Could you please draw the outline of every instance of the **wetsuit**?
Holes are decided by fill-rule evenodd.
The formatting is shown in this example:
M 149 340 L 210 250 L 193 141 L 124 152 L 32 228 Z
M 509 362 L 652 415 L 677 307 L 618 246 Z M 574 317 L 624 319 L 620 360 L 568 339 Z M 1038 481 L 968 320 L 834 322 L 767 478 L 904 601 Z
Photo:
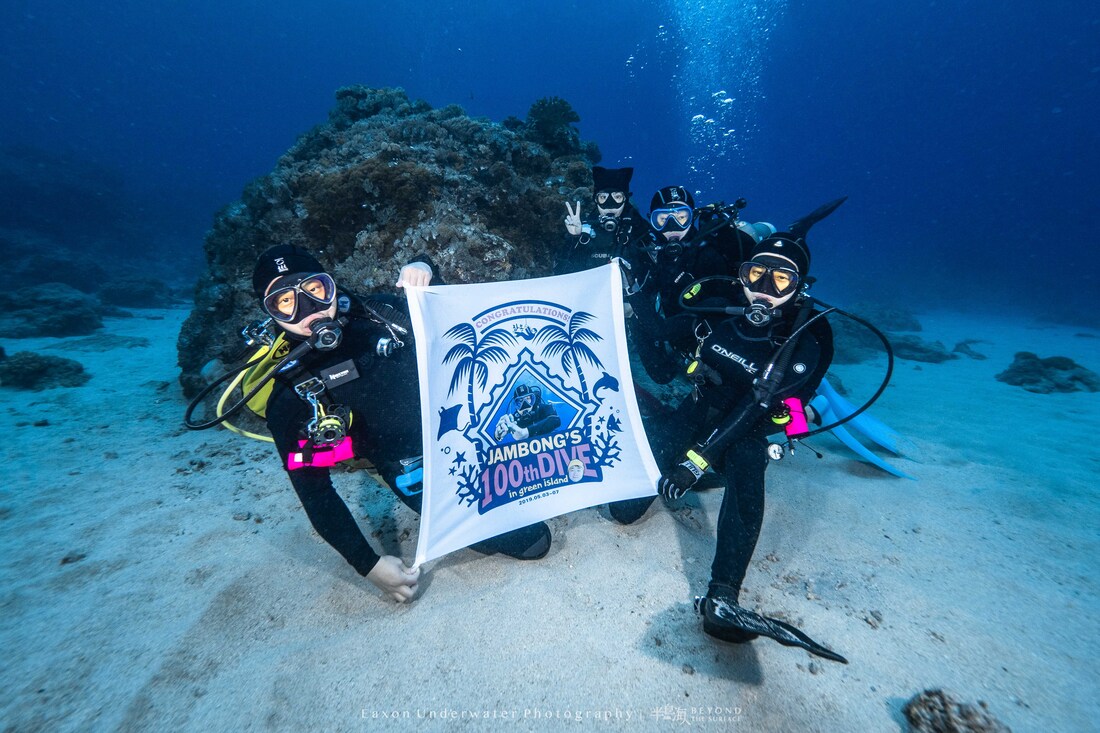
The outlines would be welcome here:
M 693 342 L 677 316 L 681 313 L 679 297 L 683 289 L 696 278 L 733 272 L 719 249 L 706 240 L 696 242 L 691 239 L 697 232 L 690 232 L 683 242 L 665 242 L 660 234 L 651 231 L 634 249 L 632 273 L 638 282 L 635 291 L 628 299 L 634 315 L 629 324 L 631 344 L 649 377 L 659 384 L 666 384 L 682 371 L 683 363 L 681 353 L 689 349 Z
M 529 433 L 529 437 L 533 437 L 547 434 L 561 426 L 561 420 L 552 406 L 541 401 L 533 409 L 525 413 L 517 412 L 513 413 L 513 417 L 517 425 L 521 428 L 526 428 Z
M 266 412 L 267 423 L 285 468 L 288 454 L 299 450 L 298 442 L 314 411 L 295 391 L 294 387 L 313 376 L 326 382 L 325 396 L 332 404 L 350 408 L 352 419 L 348 430 L 356 458 L 369 459 L 389 487 L 396 487 L 396 479 L 402 472 L 401 460 L 422 454 L 422 428 L 415 349 L 411 335 L 401 338 L 406 344 L 387 358 L 375 352 L 379 337 L 390 336 L 380 324 L 359 315 L 354 305 L 340 345 L 332 351 L 309 351 L 296 368 L 276 377 Z M 381 557 L 368 542 L 333 485 L 327 468 L 303 467 L 287 472 L 314 529 L 362 575 L 368 574 Z M 473 546 L 478 552 L 501 552 L 517 557 L 532 547 L 531 556 L 538 555 L 538 542 L 549 543 L 549 532 L 544 523 L 538 523 Z M 421 507 L 420 486 L 408 487 L 409 495 L 393 488 L 396 497 L 419 514 Z M 389 296 L 378 296 L 371 301 L 388 303 L 404 314 L 404 300 Z M 327 375 L 343 375 L 331 381 Z
M 700 334 L 709 332 L 698 354 L 701 362 L 697 399 L 689 395 L 669 419 L 662 421 L 663 430 L 650 436 L 660 468 L 666 471 L 675 460 L 682 460 L 686 450 L 695 446 L 725 480 L 726 487 L 717 524 L 717 546 L 711 573 L 711 586 L 737 597 L 758 538 L 764 511 L 764 478 L 769 459 L 767 455 L 768 436 L 781 430 L 770 419 L 772 408 L 759 406 L 752 384 L 793 330 L 799 309 L 790 303 L 783 308 L 784 315 L 765 327 L 753 326 L 742 316 L 700 318 Z M 811 322 L 798 339 L 785 374 L 769 404 L 776 406 L 786 397 L 795 396 L 808 403 L 827 371 L 833 356 L 832 332 L 824 317 Z M 618 521 L 631 522 L 641 516 L 653 498 L 611 504 L 611 513 Z
M 618 226 L 614 232 L 608 232 L 598 225 L 593 226 L 594 233 L 590 235 L 584 233 L 577 236 L 569 236 L 566 247 L 558 256 L 554 270 L 556 275 L 573 273 L 605 265 L 615 257 L 622 257 L 629 260 L 628 254 L 633 242 L 646 236 L 648 232 L 648 223 L 629 200 L 625 205 L 622 215 L 618 219 Z
M 657 383 L 666 384 L 681 370 L 683 363 L 682 353 L 694 348 L 694 338 L 683 325 L 691 320 L 681 318 L 680 295 L 686 286 L 698 278 L 736 273 L 740 263 L 747 259 L 756 242 L 750 234 L 738 227 L 736 217 L 727 210 L 703 208 L 690 232 L 680 241 L 666 242 L 660 233 L 651 230 L 645 238 L 638 240 L 628 256 L 634 266 L 632 273 L 638 284 L 637 291 L 629 299 L 636 317 L 631 325 L 635 333 L 632 343 L 648 375 Z
M 332 404 L 350 407 L 352 418 L 348 431 L 357 458 L 364 458 L 373 463 L 386 483 L 392 487 L 401 471 L 400 459 L 418 456 L 422 453 L 420 406 L 415 351 L 411 337 L 404 338 L 406 345 L 387 357 L 379 356 L 375 350 L 378 338 L 390 335 L 379 325 L 364 318 L 352 317 L 344 328 L 341 344 L 333 351 L 309 351 L 302 360 L 299 367 L 276 377 L 266 412 L 267 423 L 285 468 L 289 453 L 298 451 L 302 431 L 313 415 L 311 406 L 295 392 L 294 386 L 314 376 L 326 383 L 325 395 Z M 329 469 L 308 466 L 288 471 L 291 482 L 315 530 L 362 575 L 368 574 L 380 557 L 368 542 L 332 483 Z M 359 376 L 330 388 L 325 374 L 338 374 L 350 368 Z M 416 511 L 420 512 L 420 493 L 410 497 L 395 491 L 399 499 Z

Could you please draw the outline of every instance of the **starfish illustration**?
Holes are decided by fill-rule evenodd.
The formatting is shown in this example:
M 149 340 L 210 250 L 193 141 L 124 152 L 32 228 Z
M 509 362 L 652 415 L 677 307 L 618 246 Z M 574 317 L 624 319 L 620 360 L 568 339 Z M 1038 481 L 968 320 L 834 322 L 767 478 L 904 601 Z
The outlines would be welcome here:
M 456 457 L 453 459 L 453 463 L 457 466 L 463 465 L 466 461 L 464 452 L 460 452 L 456 451 Z
M 455 466 L 452 466 L 449 470 L 449 475 L 453 476 L 456 474 L 456 470 L 457 470 Z

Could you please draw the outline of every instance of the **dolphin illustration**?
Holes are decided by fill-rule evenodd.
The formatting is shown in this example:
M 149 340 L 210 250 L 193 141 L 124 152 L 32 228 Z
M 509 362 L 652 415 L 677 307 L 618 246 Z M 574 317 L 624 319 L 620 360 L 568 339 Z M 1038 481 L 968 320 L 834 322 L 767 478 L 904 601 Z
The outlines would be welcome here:
M 601 403 L 603 400 L 599 397 L 598 393 L 601 388 L 605 388 L 615 392 L 619 392 L 619 384 L 618 380 L 607 372 L 605 370 L 592 388 L 592 396 Z

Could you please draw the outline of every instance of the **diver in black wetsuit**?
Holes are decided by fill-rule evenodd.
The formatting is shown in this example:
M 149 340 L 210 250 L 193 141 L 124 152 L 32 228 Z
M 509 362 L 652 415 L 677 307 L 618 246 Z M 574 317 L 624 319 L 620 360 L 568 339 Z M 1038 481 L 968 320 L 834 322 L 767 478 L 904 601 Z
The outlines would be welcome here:
M 658 190 L 651 199 L 649 218 L 650 232 L 632 249 L 633 275 L 637 283 L 629 299 L 636 317 L 634 345 L 644 368 L 652 379 L 661 384 L 667 383 L 680 371 L 682 364 L 680 353 L 694 345 L 692 340 L 678 341 L 676 336 L 685 332 L 674 323 L 680 314 L 679 295 L 688 284 L 699 278 L 734 272 L 760 239 L 775 232 L 775 228 L 766 223 L 751 224 L 739 220 L 737 215 L 745 205 L 743 199 L 731 206 L 715 204 L 696 209 L 693 196 L 684 186 L 668 186 Z
M 561 426 L 561 420 L 552 405 L 542 401 L 541 388 L 520 384 L 515 389 L 512 399 L 513 411 L 502 416 L 495 427 L 494 436 L 499 443 L 508 433 L 517 441 L 527 440 L 532 437 L 548 434 Z
M 629 260 L 628 251 L 649 232 L 645 220 L 630 199 L 631 193 L 629 188 L 634 168 L 609 169 L 594 165 L 592 169 L 594 195 L 592 200 L 596 207 L 597 219 L 594 225 L 582 221 L 580 215 L 580 202 L 576 201 L 576 210 L 567 202 L 566 228 L 569 235 L 569 242 L 566 248 L 558 257 L 554 271 L 557 275 L 577 272 L 606 264 L 614 257 L 622 257 Z
M 422 452 L 420 407 L 416 361 L 410 329 L 404 328 L 404 348 L 396 347 L 394 324 L 408 324 L 401 299 L 380 295 L 362 303 L 340 291 L 319 262 L 299 246 L 281 245 L 262 253 L 254 271 L 253 286 L 266 311 L 284 330 L 293 347 L 308 341 L 316 344 L 275 376 L 273 390 L 267 403 L 266 420 L 285 468 L 315 530 L 361 574 L 400 603 L 416 594 L 419 570 L 410 570 L 399 558 L 375 552 L 333 486 L 327 466 L 316 459 L 334 446 L 345 432 L 355 457 L 368 459 L 392 489 L 404 472 L 403 460 L 418 457 Z M 541 522 L 475 545 L 474 549 L 485 553 L 500 552 L 522 560 L 544 557 L 550 546 L 550 529 Z M 403 267 L 398 285 L 427 285 L 432 279 L 430 263 L 420 262 Z M 420 513 L 421 496 L 418 484 L 394 492 L 403 503 Z M 340 416 L 346 424 L 342 431 L 332 416 Z
M 758 538 L 764 513 L 765 473 L 769 460 L 767 435 L 778 432 L 792 409 L 785 399 L 809 402 L 834 357 L 832 332 L 824 317 L 815 317 L 814 303 L 803 291 L 811 260 L 804 237 L 782 232 L 766 239 L 752 250 L 750 259 L 739 266 L 737 279 L 716 277 L 698 281 L 685 290 L 681 305 L 697 317 L 686 336 L 695 340 L 694 359 L 686 368 L 694 390 L 651 439 L 663 474 L 657 490 L 665 499 L 676 500 L 693 487 L 709 467 L 724 478 L 726 486 L 717 525 L 717 545 L 707 595 L 698 601 L 705 633 L 729 642 L 746 642 L 761 634 L 839 662 L 845 660 L 787 624 L 755 614 L 738 605 L 741 587 Z M 614 503 L 608 507 L 614 519 L 628 524 L 641 516 L 654 498 Z M 680 456 L 680 461 L 671 467 L 670 453 Z

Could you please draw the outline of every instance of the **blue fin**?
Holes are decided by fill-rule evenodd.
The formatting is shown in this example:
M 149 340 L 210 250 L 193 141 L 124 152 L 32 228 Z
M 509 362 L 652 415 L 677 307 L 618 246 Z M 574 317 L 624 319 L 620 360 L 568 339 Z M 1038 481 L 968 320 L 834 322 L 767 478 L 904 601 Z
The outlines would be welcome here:
M 845 425 L 832 428 L 829 432 L 865 461 L 895 476 L 915 480 L 912 476 L 896 468 L 872 452 L 847 430 Z M 823 424 L 827 425 L 836 422 L 841 416 L 836 413 L 825 395 L 820 394 L 810 403 L 822 416 Z M 851 407 L 845 399 L 844 403 Z M 827 384 L 823 380 L 822 385 Z
M 399 490 L 406 496 L 412 496 L 421 492 L 423 489 L 422 485 L 417 490 L 410 490 L 410 487 L 414 486 L 423 481 L 423 471 L 421 466 L 410 472 L 398 475 L 395 482 Z
M 848 427 L 854 429 L 881 447 L 899 456 L 905 455 L 899 446 L 904 440 L 898 433 L 868 413 L 864 412 L 844 425 Z M 838 419 L 842 419 L 854 412 L 856 408 L 845 398 L 836 391 L 827 380 L 823 379 L 817 391 L 817 395 L 825 399 Z

